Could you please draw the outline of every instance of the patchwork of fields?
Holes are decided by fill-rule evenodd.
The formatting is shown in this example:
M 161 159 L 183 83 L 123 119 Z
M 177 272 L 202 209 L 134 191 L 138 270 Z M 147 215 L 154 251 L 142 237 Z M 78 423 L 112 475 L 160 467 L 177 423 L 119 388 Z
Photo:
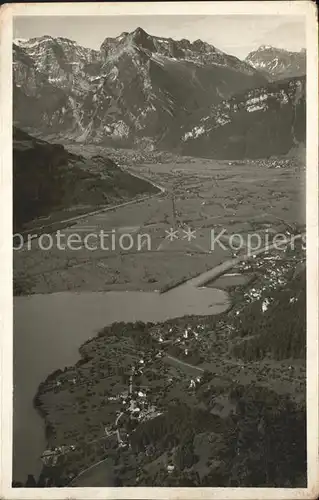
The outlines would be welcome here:
M 103 249 L 100 244 L 93 250 L 83 245 L 76 250 L 69 248 L 61 251 L 54 243 L 51 249 L 43 251 L 34 239 L 29 248 L 14 251 L 14 270 L 17 293 L 48 293 L 72 289 L 76 291 L 121 290 L 157 290 L 170 284 L 200 273 L 219 264 L 233 255 L 235 244 L 233 239 L 231 247 L 227 243 L 232 234 L 239 233 L 246 242 L 248 233 L 257 232 L 263 237 L 266 231 L 281 232 L 291 231 L 305 224 L 304 196 L 305 192 L 305 171 L 302 162 L 294 159 L 283 160 L 250 161 L 237 163 L 196 158 L 164 156 L 160 163 L 142 163 L 140 159 L 134 161 L 134 153 L 128 150 L 119 157 L 118 151 L 113 151 L 113 159 L 130 172 L 163 187 L 165 191 L 138 202 L 86 217 L 60 227 L 65 239 L 72 234 L 78 234 L 82 243 L 89 234 L 99 235 L 102 230 L 105 236 Z M 67 145 L 72 153 L 90 156 L 93 152 L 91 146 Z M 95 154 L 112 156 L 112 150 L 94 146 Z M 221 231 L 223 245 L 214 244 L 214 240 Z M 172 228 L 178 232 L 171 242 L 168 232 Z M 186 232 L 190 229 L 195 232 L 189 238 Z M 90 245 L 98 240 L 91 236 Z M 43 246 L 49 244 L 44 240 Z

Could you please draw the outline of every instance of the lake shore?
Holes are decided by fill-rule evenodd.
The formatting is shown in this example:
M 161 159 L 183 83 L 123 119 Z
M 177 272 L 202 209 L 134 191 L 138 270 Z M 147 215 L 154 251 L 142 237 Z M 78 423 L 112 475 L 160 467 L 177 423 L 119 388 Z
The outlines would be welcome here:
M 116 376 L 119 364 L 117 350 L 123 341 L 126 346 L 126 339 L 132 340 L 137 333 L 142 335 L 141 340 L 148 332 L 153 345 L 152 350 L 153 354 L 143 347 L 145 362 L 149 370 L 155 369 L 161 380 L 165 381 L 169 377 L 173 377 L 178 388 L 176 395 L 180 392 L 181 401 L 191 403 L 192 398 L 187 385 L 195 376 L 208 377 L 215 390 L 226 392 L 235 384 L 249 387 L 253 384 L 280 394 L 293 394 L 294 400 L 304 401 L 304 363 L 290 360 L 286 362 L 267 359 L 245 363 L 245 371 L 243 362 L 230 356 L 228 349 L 233 341 L 228 331 L 236 320 L 237 312 L 241 310 L 245 302 L 244 293 L 250 287 L 245 284 L 234 289 L 232 307 L 217 316 L 187 316 L 155 324 L 138 322 L 134 324 L 114 324 L 105 328 L 96 336 L 86 341 L 80 348 L 81 360 L 59 373 L 53 374 L 39 388 L 39 402 L 48 410 L 46 422 L 56 431 L 49 443 L 50 447 L 62 442 L 69 446 L 78 442 L 78 453 L 66 458 L 65 467 L 72 477 L 87 469 L 82 482 L 81 475 L 69 485 L 80 486 L 86 485 L 107 486 L 101 473 L 106 470 L 101 461 L 107 447 L 107 455 L 117 460 L 120 452 L 114 435 L 114 423 L 120 409 L 116 400 L 125 387 Z M 147 383 L 149 389 L 147 399 L 150 406 L 167 408 L 171 390 L 168 385 L 158 390 L 149 379 Z M 84 458 L 80 451 L 85 442 L 77 437 L 78 433 L 89 442 L 103 443 L 103 448 L 95 444 L 90 449 L 90 458 Z M 75 416 L 71 417 L 73 405 L 85 406 L 84 415 L 90 415 L 89 422 L 80 419 L 75 423 Z M 82 380 L 87 380 L 85 373 L 90 374 L 90 381 L 96 389 L 86 397 L 81 388 Z M 189 341 L 189 354 L 177 347 L 176 340 L 185 338 L 186 330 L 193 339 Z M 128 352 L 129 360 L 121 359 L 121 368 L 129 367 L 135 359 L 133 344 Z M 109 436 L 107 443 L 95 425 L 102 419 Z M 109 403 L 103 412 L 103 400 L 99 394 L 109 394 Z M 196 355 L 196 338 L 200 338 L 199 345 L 200 349 Z M 104 370 L 110 362 L 113 367 L 110 373 Z M 69 381 L 73 378 L 77 381 L 73 389 Z M 102 409 L 95 416 L 94 408 Z M 55 384 L 62 384 L 60 388 L 54 389 Z M 161 358 L 157 357 L 156 352 L 162 352 Z M 291 363 L 294 371 L 289 373 Z M 116 383 L 113 390 L 113 378 Z M 124 485 L 134 485 L 129 482 Z
M 68 292 L 45 295 L 34 295 L 15 298 L 15 366 L 20 368 L 15 370 L 15 400 L 20 402 L 15 404 L 14 409 L 15 414 L 29 414 L 28 419 L 33 430 L 28 429 L 28 422 L 16 420 L 15 431 L 15 443 L 25 443 L 15 449 L 13 461 L 20 462 L 23 467 L 20 471 L 18 465 L 14 466 L 16 480 L 22 480 L 28 472 L 24 467 L 30 467 L 31 459 L 27 461 L 23 459 L 38 440 L 37 430 L 40 418 L 31 405 L 39 385 L 49 373 L 65 366 L 71 366 L 79 360 L 79 346 L 98 331 L 114 321 L 133 321 L 140 320 L 156 322 L 195 313 L 202 314 L 213 313 L 212 302 L 216 301 L 215 313 L 218 314 L 228 307 L 226 292 L 209 289 L 206 294 L 199 291 L 199 295 L 185 293 L 176 301 L 176 292 L 172 291 L 168 294 L 161 294 L 142 292 L 122 292 L 72 293 Z M 35 363 L 35 352 L 42 352 L 41 363 Z M 38 446 L 38 456 L 45 450 L 46 442 L 42 440 L 42 445 Z M 28 341 L 24 335 L 24 331 L 30 332 Z M 31 383 L 30 388 L 26 383 L 29 379 Z M 54 343 L 49 342 L 54 338 Z M 39 465 L 35 468 L 39 471 Z M 31 416 L 35 413 L 36 417 Z

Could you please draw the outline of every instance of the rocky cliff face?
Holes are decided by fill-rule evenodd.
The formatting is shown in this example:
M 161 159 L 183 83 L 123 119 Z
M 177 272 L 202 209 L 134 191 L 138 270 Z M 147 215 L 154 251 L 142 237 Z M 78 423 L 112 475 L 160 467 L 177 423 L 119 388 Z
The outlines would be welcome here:
M 14 121 L 18 125 L 46 133 L 72 132 L 76 127 L 81 118 L 77 103 L 90 88 L 90 81 L 99 71 L 100 66 L 97 51 L 86 49 L 67 39 L 63 38 L 54 39 L 47 36 L 24 41 L 18 41 L 13 44 L 13 91 Z
M 273 80 L 283 79 L 288 78 L 305 75 L 306 73 L 306 52 L 304 49 L 299 52 L 294 52 L 263 45 L 256 50 L 249 53 L 245 60 L 249 64 L 258 70 L 265 73 L 267 75 Z
M 306 87 L 305 78 L 297 78 L 270 83 L 257 89 L 253 89 L 237 95 L 214 106 L 191 127 L 183 127 L 180 150 L 185 154 L 195 155 L 224 159 L 252 158 L 265 157 L 277 154 L 285 154 L 293 147 L 305 141 L 306 123 L 306 102 L 305 95 Z
M 39 38 L 35 38 L 25 41 L 18 40 L 13 44 L 14 66 L 14 76 L 16 85 L 23 87 L 30 93 L 34 93 L 37 85 L 46 81 L 60 88 L 67 90 L 73 89 L 75 93 L 88 89 L 88 79 L 99 71 L 99 52 L 79 46 L 76 42 L 60 37 L 55 39 L 49 36 L 44 36 Z
M 151 36 L 139 28 L 131 33 L 124 33 L 116 38 L 106 38 L 98 51 L 83 48 L 74 42 L 64 38 L 54 38 L 47 36 L 26 41 L 17 41 L 13 47 L 13 61 L 14 121 L 19 126 L 40 131 L 44 134 L 61 134 L 79 141 L 106 142 L 128 145 L 146 142 L 154 144 L 171 133 L 173 122 L 185 123 L 190 115 L 203 107 L 211 106 L 245 89 L 261 86 L 267 79 L 249 64 L 229 55 L 202 41 L 175 40 Z

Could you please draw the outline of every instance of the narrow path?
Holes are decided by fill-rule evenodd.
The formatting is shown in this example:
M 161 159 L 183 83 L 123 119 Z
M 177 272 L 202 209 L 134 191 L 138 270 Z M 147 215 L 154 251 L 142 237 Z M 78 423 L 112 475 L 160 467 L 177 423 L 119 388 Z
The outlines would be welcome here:
M 170 355 L 166 355 L 166 359 L 173 361 L 181 365 L 191 368 L 200 372 L 204 372 L 204 369 L 197 366 L 183 361 L 175 357 Z
M 119 421 L 124 414 L 124 413 L 122 410 L 117 417 L 115 421 L 116 431 L 115 431 L 117 438 L 117 439 L 119 446 L 123 442 L 120 436 L 120 432 L 118 426 Z M 129 378 L 129 395 L 132 395 L 133 389 L 133 382 L 134 366 L 132 369 L 132 373 Z
M 122 442 L 121 437 L 120 438 L 120 433 L 118 427 L 118 423 L 120 419 L 124 414 L 125 413 L 121 412 L 120 413 L 117 417 L 115 421 L 115 425 L 117 426 L 116 433 L 118 444 L 119 446 Z
M 73 483 L 77 480 L 87 472 L 94 468 L 95 468 L 104 462 L 105 462 L 110 459 L 109 458 L 108 456 L 106 459 L 103 459 L 95 463 L 84 469 L 67 484 L 67 487 L 72 487 Z

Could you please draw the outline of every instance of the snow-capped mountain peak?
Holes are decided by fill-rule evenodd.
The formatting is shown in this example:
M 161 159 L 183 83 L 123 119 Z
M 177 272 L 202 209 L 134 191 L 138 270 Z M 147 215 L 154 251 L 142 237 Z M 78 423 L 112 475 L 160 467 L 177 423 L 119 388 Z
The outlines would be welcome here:
M 299 52 L 293 52 L 285 49 L 273 47 L 269 45 L 262 45 L 256 50 L 249 53 L 245 60 L 248 63 L 256 69 L 264 72 L 270 75 L 271 79 L 281 79 L 305 75 L 306 73 L 306 51 L 302 50 Z
M 267 80 L 249 64 L 225 53 L 203 40 L 190 41 L 185 39 L 180 40 L 150 35 L 141 26 L 129 33 L 125 32 L 114 38 L 106 37 L 99 51 L 83 47 L 76 42 L 62 37 L 55 38 L 47 35 L 13 44 L 13 63 L 15 102 L 15 120 L 21 126 L 44 129 L 51 133 L 66 133 L 80 141 L 124 141 L 131 144 L 146 139 L 155 142 L 167 136 L 177 118 L 182 120 L 200 108 L 215 104 L 237 92 L 263 84 Z

